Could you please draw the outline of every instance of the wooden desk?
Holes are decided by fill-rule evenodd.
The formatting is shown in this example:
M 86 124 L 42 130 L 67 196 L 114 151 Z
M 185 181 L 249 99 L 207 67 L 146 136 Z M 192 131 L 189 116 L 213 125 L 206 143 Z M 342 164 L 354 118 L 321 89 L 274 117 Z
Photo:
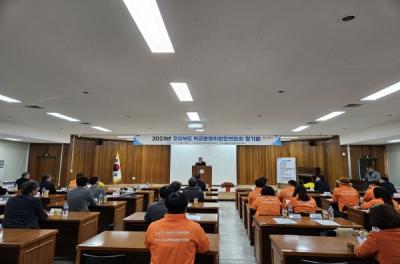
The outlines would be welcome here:
M 127 231 L 146 231 L 149 224 L 145 223 L 145 213 L 143 212 L 137 212 L 125 218 L 124 219 L 124 230 Z M 191 216 L 198 216 L 202 217 L 198 220 L 193 220 L 201 225 L 206 233 L 218 234 L 218 214 L 202 214 L 198 213 L 198 214 L 189 213 L 186 215 Z
M 219 204 L 217 203 L 209 203 L 203 202 L 205 203 L 200 202 L 196 205 L 193 203 L 189 203 L 187 211 L 189 213 L 204 213 L 219 214 Z
M 66 195 L 64 194 L 49 194 L 48 197 L 40 197 L 41 200 L 44 208 L 49 204 L 57 202 L 64 202 L 66 199 Z
M 235 201 L 236 209 L 239 210 L 240 196 L 243 195 L 249 196 L 247 195 L 251 192 L 249 191 L 236 191 L 235 196 Z
M 348 216 L 348 220 L 362 226 L 367 230 L 371 230 L 371 228 L 369 218 L 369 210 L 363 210 L 358 208 L 350 207 L 346 207 L 347 214 Z
M 218 196 L 207 196 L 204 198 L 204 202 L 218 202 L 219 200 L 218 201 Z
M 334 203 L 332 199 L 330 198 L 322 198 L 320 199 L 321 203 L 321 208 L 324 210 L 328 210 L 331 205 L 332 207 L 335 211 L 336 211 L 340 210 L 338 208 L 338 203 Z
M 299 220 L 296 220 L 297 224 L 279 224 L 274 221 L 273 218 L 278 218 L 273 216 L 255 216 L 254 219 L 255 226 L 254 227 L 254 247 L 256 259 L 258 264 L 262 264 L 271 263 L 271 244 L 269 235 L 277 234 L 298 235 L 304 235 L 319 236 L 322 231 L 333 230 L 339 227 L 346 228 L 362 229 L 362 226 L 354 224 L 347 220 L 337 217 L 333 220 L 341 226 L 334 225 L 330 226 L 326 225 L 321 225 L 308 217 L 303 217 Z
M 321 203 L 321 199 L 331 199 L 332 197 L 332 195 L 326 195 L 319 193 L 309 193 L 310 196 L 314 198 L 316 202 L 318 207 L 322 207 Z
M 143 210 L 144 195 L 124 195 L 116 196 L 108 195 L 107 197 L 108 201 L 126 201 L 126 211 L 125 216 L 128 216 L 136 212 L 142 212 Z
M 212 192 L 206 191 L 205 190 L 204 195 L 205 197 L 210 196 L 218 196 L 218 191 L 214 192 L 216 191 L 210 191 Z
M 139 190 L 135 192 L 137 193 L 135 194 L 142 195 L 143 195 L 143 211 L 146 211 L 149 205 L 153 203 L 154 203 L 155 199 L 155 191 L 153 190 Z
M 129 263 L 144 264 L 150 263 L 150 254 L 144 244 L 145 236 L 145 232 L 114 231 L 106 231 L 77 246 L 77 253 L 76 264 L 81 264 L 81 257 L 83 253 L 96 254 L 126 254 Z M 196 257 L 195 263 L 200 264 L 217 264 L 219 261 L 219 235 L 215 234 L 207 234 L 210 242 L 210 251 L 204 254 L 197 254 Z
M 159 200 L 160 196 L 160 190 L 163 186 L 167 186 L 167 184 L 158 184 L 156 185 L 154 184 L 149 187 L 143 188 L 140 190 L 150 190 L 154 191 L 154 200 L 157 201 Z
M 53 264 L 57 230 L 24 229 L 2 229 L 0 232 L 0 255 L 1 263 L 23 264 Z
M 272 263 L 277 264 L 299 263 L 302 259 L 306 260 L 324 262 L 342 262 L 355 260 L 357 259 L 354 253 L 349 253 L 346 246 L 348 242 L 358 246 L 356 238 L 352 237 L 348 238 L 336 237 L 300 236 L 293 235 L 270 235 L 272 251 Z
M 239 217 L 242 218 L 242 216 L 244 208 L 242 208 L 241 198 L 244 197 L 248 197 L 248 194 L 250 193 L 244 192 L 240 193 L 238 193 L 238 203 Z
M 126 205 L 126 201 L 108 201 L 102 204 L 98 204 L 94 206 L 89 206 L 89 210 L 93 212 L 100 212 L 99 221 L 99 225 L 98 231 L 99 233 L 106 230 L 110 229 L 110 226 L 113 225 L 113 230 L 123 230 L 123 218 L 125 217 Z M 48 205 L 47 208 L 63 208 L 63 202 L 53 203 Z
M 247 228 L 247 213 L 248 197 L 246 196 L 241 196 L 241 209 L 242 207 L 241 214 L 242 221 L 243 223 L 246 230 Z
M 247 222 L 247 233 L 250 241 L 250 245 L 254 246 L 254 236 L 253 219 L 256 211 L 255 210 L 250 208 L 248 203 L 246 204 Z
M 99 213 L 97 212 L 69 212 L 68 216 L 50 216 L 44 221 L 40 224 L 40 228 L 45 229 L 57 229 L 58 231 L 55 253 L 55 257 L 75 257 L 76 251 L 76 246 L 80 243 L 96 235 L 97 234 Z

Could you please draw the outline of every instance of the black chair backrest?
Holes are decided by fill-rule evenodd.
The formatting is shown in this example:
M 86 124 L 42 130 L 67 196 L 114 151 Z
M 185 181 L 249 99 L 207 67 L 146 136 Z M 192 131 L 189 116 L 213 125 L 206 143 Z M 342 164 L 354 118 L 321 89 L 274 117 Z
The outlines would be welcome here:
M 82 264 L 126 264 L 126 256 L 124 255 L 108 255 L 102 256 L 86 254 L 82 254 Z

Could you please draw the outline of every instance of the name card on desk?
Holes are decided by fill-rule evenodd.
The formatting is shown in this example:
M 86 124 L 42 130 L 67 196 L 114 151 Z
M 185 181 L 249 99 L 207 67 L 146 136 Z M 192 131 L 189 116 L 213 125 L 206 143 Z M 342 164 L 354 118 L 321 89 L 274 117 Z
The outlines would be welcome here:
M 301 214 L 289 214 L 289 218 L 292 219 L 301 219 Z
M 273 218 L 274 221 L 278 224 L 295 224 L 298 223 L 290 219 L 284 218 Z
M 324 193 L 320 195 L 324 196 L 331 196 L 332 195 L 331 192 L 324 192 Z
M 187 219 L 191 220 L 192 221 L 200 221 L 201 219 L 201 215 L 194 215 L 186 214 Z
M 308 216 L 312 219 L 322 219 L 322 215 L 320 214 L 314 213 L 312 213 Z
M 50 213 L 49 211 L 49 216 L 61 216 L 62 214 L 62 209 L 56 208 L 51 208 Z
M 321 225 L 330 226 L 339 226 L 341 225 L 333 221 L 329 220 L 321 220 L 315 219 L 313 220 Z

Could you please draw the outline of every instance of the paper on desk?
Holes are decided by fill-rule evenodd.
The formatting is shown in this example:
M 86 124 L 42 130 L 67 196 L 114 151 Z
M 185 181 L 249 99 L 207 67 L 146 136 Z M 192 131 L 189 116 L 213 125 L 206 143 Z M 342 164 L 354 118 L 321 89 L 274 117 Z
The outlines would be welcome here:
M 273 218 L 274 221 L 279 224 L 296 224 L 297 222 L 290 219 L 284 218 Z
M 341 225 L 333 221 L 329 220 L 313 219 L 313 221 L 314 221 L 320 224 L 320 225 L 333 226 L 339 226 Z
M 186 216 L 189 220 L 196 221 L 200 221 L 201 219 L 201 215 L 193 215 L 187 214 Z

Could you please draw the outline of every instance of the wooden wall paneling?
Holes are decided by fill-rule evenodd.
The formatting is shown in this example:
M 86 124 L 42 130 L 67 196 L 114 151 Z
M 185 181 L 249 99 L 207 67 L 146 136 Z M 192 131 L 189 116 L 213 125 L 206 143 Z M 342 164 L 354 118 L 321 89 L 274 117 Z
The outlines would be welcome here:
M 126 165 L 126 172 L 124 176 L 123 174 L 123 181 L 127 183 L 142 183 L 146 181 L 142 177 L 142 147 L 143 146 L 139 145 L 128 144 L 127 146 Z
M 169 183 L 170 175 L 170 145 L 160 146 L 156 146 L 146 145 L 142 147 L 142 176 L 141 181 L 145 180 L 150 183 Z

